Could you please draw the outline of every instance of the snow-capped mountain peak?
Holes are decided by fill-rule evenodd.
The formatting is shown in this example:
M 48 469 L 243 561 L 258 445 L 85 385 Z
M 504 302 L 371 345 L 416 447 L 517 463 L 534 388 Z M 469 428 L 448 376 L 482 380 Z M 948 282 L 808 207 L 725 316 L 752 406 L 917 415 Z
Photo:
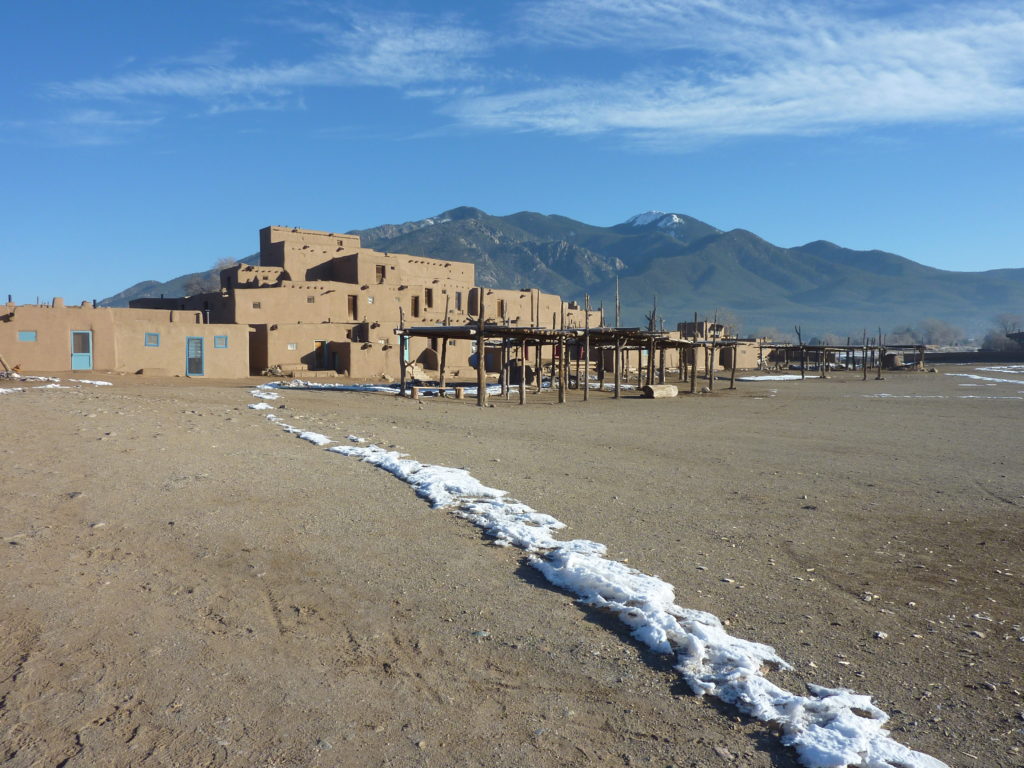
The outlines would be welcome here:
M 637 215 L 627 220 L 626 224 L 636 227 L 643 227 L 654 224 L 660 228 L 669 228 L 687 224 L 680 215 L 651 210 Z

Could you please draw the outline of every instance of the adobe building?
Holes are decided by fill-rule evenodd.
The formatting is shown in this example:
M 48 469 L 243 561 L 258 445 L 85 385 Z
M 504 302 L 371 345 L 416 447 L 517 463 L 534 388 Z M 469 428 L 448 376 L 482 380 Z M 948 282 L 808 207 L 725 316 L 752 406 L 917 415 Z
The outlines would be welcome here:
M 118 308 L 98 308 L 88 301 L 76 306 L 65 306 L 62 299 L 56 297 L 50 305 L 16 305 L 10 302 L 0 308 L 0 349 L 10 365 L 32 372 L 75 372 L 81 374 L 95 370 L 112 372 L 232 378 L 247 376 L 249 369 L 249 329 L 243 326 L 205 323 L 202 314 L 193 311 Z
M 254 375 L 274 368 L 294 375 L 315 377 L 319 371 L 361 379 L 400 377 L 402 365 L 395 329 L 402 326 L 463 325 L 478 316 L 481 291 L 488 320 L 507 325 L 550 327 L 552 322 L 581 328 L 587 318 L 577 305 L 534 289 L 502 290 L 475 287 L 475 266 L 469 263 L 382 252 L 361 247 L 359 236 L 271 225 L 260 231 L 259 266 L 237 264 L 222 271 L 220 291 L 173 299 L 141 299 L 130 302 L 132 307 L 199 311 L 209 322 L 235 324 L 251 329 L 249 351 L 250 370 Z M 473 341 L 451 338 L 445 361 L 452 377 L 469 375 L 475 350 Z M 419 365 L 426 372 L 439 368 L 439 339 L 412 338 L 405 362 Z M 600 312 L 590 312 L 591 323 L 600 323 Z

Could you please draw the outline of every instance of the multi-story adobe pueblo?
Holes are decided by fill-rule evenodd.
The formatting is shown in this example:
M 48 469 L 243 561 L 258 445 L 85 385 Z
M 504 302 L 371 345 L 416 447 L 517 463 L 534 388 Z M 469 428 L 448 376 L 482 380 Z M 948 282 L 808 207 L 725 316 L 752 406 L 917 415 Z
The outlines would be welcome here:
M 239 325 L 249 328 L 249 366 L 254 375 L 275 367 L 290 373 L 315 376 L 317 372 L 333 372 L 359 379 L 400 377 L 402 363 L 394 330 L 402 325 L 461 325 L 478 315 L 481 291 L 489 321 L 504 325 L 538 327 L 583 327 L 587 319 L 579 306 L 535 289 L 507 290 L 476 287 L 474 264 L 379 252 L 361 247 L 359 236 L 271 225 L 260 231 L 259 266 L 240 264 L 222 270 L 220 290 L 182 298 L 142 299 L 131 302 L 133 308 L 199 311 L 210 323 Z M 405 361 L 436 372 L 439 358 L 438 339 L 413 339 Z M 446 357 L 452 376 L 468 373 L 475 351 L 473 341 L 451 339 Z M 590 311 L 590 324 L 601 325 L 601 312 Z
M 27 371 L 93 370 L 185 376 L 240 377 L 271 371 L 305 377 L 342 375 L 358 379 L 399 379 L 404 368 L 429 379 L 439 370 L 440 344 L 447 344 L 446 369 L 451 379 L 468 376 L 476 362 L 476 342 L 468 338 L 410 336 L 403 360 L 395 329 L 422 326 L 463 326 L 478 319 L 482 297 L 488 324 L 539 329 L 602 327 L 602 314 L 535 289 L 490 289 L 475 285 L 475 266 L 469 263 L 363 249 L 358 236 L 272 225 L 260 231 L 259 265 L 236 264 L 220 272 L 220 290 L 177 298 L 148 298 L 131 301 L 132 308 L 68 307 L 58 298 L 50 305 L 8 305 L 0 315 L 0 350 Z M 737 354 L 737 368 L 757 366 L 757 344 L 747 343 L 697 356 L 698 368 L 728 366 Z M 723 327 L 708 323 L 682 323 L 666 337 L 673 340 L 723 338 Z M 681 347 L 669 350 L 668 366 L 677 368 L 697 353 Z M 498 350 L 488 350 L 484 360 L 489 373 L 502 368 Z M 605 350 L 597 358 L 606 371 L 613 368 L 612 352 Z M 644 367 L 644 350 L 637 350 L 636 371 Z

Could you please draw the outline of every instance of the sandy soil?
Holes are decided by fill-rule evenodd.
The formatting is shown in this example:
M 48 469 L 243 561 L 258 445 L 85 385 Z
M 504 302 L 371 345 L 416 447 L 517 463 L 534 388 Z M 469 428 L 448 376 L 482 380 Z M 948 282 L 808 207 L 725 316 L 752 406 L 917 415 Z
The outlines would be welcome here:
M 390 474 L 291 437 L 246 406 L 254 400 L 240 382 L 152 381 L 112 376 L 114 386 L 32 391 L 0 396 L 0 766 L 796 766 L 770 727 L 688 692 L 665 659 L 643 650 L 611 619 L 548 587 L 517 550 L 493 547 L 469 523 L 430 508 Z M 547 396 L 481 410 L 468 403 L 334 392 L 288 391 L 274 409 L 289 422 L 342 440 L 350 433 L 406 451 L 421 461 L 469 468 L 476 477 L 570 524 L 567 536 L 603 541 L 612 556 L 675 584 L 678 604 L 716 613 L 738 636 L 773 644 L 795 669 L 772 677 L 799 692 L 806 681 L 873 694 L 899 740 L 956 766 L 1024 766 L 1024 646 L 1021 428 L 1024 400 L 959 397 L 1016 397 L 1023 388 L 939 374 L 890 374 L 881 382 L 841 373 L 826 381 L 744 383 L 734 392 L 656 401 L 595 395 L 590 403 L 556 404 Z

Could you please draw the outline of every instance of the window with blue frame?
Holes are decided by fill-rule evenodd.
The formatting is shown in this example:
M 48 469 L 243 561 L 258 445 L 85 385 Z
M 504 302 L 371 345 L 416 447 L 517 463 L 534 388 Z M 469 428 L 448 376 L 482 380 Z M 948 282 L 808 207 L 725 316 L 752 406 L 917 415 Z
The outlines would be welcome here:
M 214 347 L 222 349 L 228 347 L 228 336 L 224 335 L 214 335 Z
M 148 347 L 160 347 L 160 334 L 158 333 L 146 332 L 144 338 L 144 345 Z
M 29 331 L 18 331 L 18 342 L 37 342 L 37 331 L 33 330 Z

